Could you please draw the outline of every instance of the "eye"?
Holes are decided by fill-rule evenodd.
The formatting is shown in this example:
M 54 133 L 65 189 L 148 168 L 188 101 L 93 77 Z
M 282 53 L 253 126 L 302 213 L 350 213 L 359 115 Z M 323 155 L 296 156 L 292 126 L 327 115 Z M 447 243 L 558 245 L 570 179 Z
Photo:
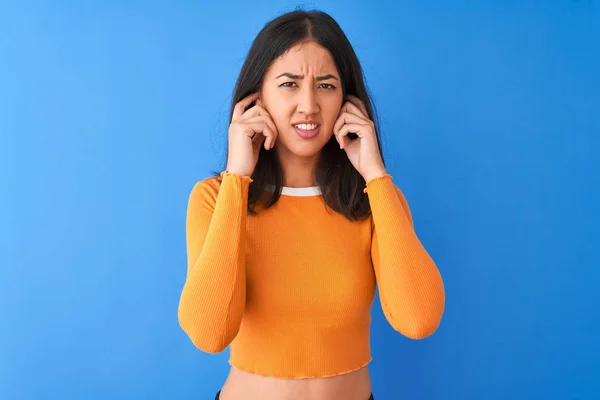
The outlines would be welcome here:
M 336 87 L 334 85 L 325 83 L 322 85 L 327 85 L 329 87 L 328 90 L 334 90 Z
M 327 86 L 327 90 L 334 90 L 336 87 L 334 85 L 325 83 L 324 84 L 320 84 L 322 85 L 320 86 L 325 85 Z M 295 82 L 285 82 L 282 84 L 278 86 L 283 87 L 292 87 L 287 85 L 289 84 L 295 84 Z

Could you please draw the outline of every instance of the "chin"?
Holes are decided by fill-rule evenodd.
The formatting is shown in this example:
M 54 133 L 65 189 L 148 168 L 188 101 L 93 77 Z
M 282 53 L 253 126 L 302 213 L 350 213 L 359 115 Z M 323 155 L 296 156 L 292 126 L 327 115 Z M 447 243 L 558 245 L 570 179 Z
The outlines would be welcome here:
M 315 147 L 309 148 L 305 148 L 293 149 L 291 152 L 296 155 L 300 157 L 312 157 L 318 154 L 319 154 L 323 147 L 322 146 L 317 148 Z
M 299 142 L 292 143 L 286 147 L 287 152 L 291 153 L 297 156 L 304 157 L 312 157 L 320 153 L 322 149 L 323 149 L 327 142 L 323 142 L 319 140 L 315 140 L 313 141 L 306 141 L 298 143 Z

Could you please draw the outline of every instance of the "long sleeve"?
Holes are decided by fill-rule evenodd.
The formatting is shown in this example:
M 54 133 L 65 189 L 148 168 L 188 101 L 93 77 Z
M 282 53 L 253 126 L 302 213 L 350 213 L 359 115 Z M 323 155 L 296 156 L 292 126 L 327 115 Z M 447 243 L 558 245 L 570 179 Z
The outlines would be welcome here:
M 409 338 L 420 339 L 431 335 L 438 327 L 444 311 L 445 303 L 445 290 L 440 272 L 415 233 L 411 214 L 406 199 L 400 190 L 393 184 L 391 175 L 387 175 L 369 181 L 365 189 L 371 205 L 373 230 L 372 237 L 371 256 L 379 290 L 380 301 L 387 320 L 394 329 Z
M 223 172 L 220 188 L 210 184 L 206 180 L 197 183 L 190 194 L 186 218 L 186 240 L 188 264 L 186 280 L 181 295 L 178 310 L 178 322 L 197 348 L 209 353 L 217 353 L 223 351 L 237 335 L 245 308 L 246 290 L 245 259 L 245 240 L 248 191 L 251 178 Z

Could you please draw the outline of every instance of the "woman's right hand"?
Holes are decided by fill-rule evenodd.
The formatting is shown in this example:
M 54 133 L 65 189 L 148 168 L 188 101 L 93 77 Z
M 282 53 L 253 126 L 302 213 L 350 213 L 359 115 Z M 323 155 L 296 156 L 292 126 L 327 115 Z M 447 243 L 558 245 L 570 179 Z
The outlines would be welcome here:
M 241 176 L 251 176 L 254 170 L 258 160 L 260 149 L 263 144 L 266 150 L 272 149 L 278 134 L 276 127 L 269 114 L 262 106 L 258 98 L 260 93 L 256 92 L 239 101 L 234 108 L 231 122 L 228 133 L 228 157 L 226 170 L 231 173 Z M 256 101 L 256 105 L 246 111 L 244 111 L 253 101 Z

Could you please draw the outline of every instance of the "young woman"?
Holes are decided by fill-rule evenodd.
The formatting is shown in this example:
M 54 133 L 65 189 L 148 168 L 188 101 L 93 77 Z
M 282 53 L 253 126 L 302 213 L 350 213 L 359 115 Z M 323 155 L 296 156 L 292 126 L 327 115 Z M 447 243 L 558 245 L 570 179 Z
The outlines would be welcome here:
M 178 310 L 179 323 L 196 347 L 208 353 L 219 353 L 230 345 L 230 373 L 216 398 L 223 400 L 363 400 L 374 399 L 369 375 L 371 307 L 378 284 L 382 308 L 393 329 L 413 339 L 428 337 L 437 329 L 445 307 L 445 294 L 441 275 L 415 233 L 407 201 L 385 168 L 376 120 L 357 57 L 340 26 L 326 12 L 293 11 L 268 22 L 253 43 L 235 86 L 229 130 L 226 169 L 197 183 L 191 191 L 186 220 L 188 268 Z

